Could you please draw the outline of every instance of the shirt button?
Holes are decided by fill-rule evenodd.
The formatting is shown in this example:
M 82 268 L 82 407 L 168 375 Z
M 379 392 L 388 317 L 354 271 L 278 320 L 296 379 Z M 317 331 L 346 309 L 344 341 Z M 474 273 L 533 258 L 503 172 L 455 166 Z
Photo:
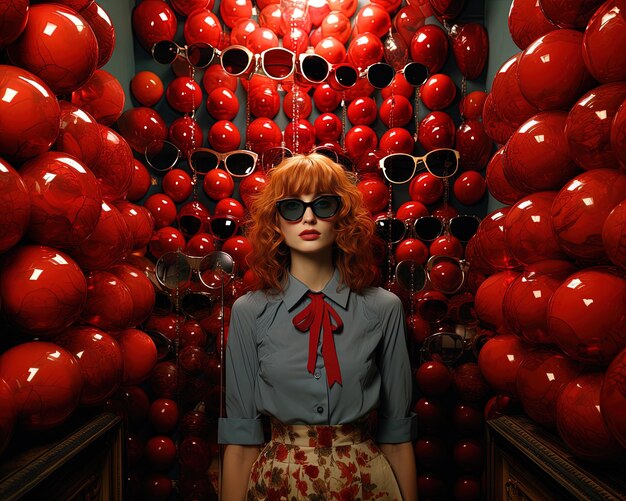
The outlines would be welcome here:
M 314 374 L 314 378 L 316 379 L 320 379 L 321 375 L 320 372 L 315 372 Z
M 324 408 L 322 406 L 318 406 L 316 410 L 317 410 L 318 414 L 319 412 L 320 414 L 324 412 Z

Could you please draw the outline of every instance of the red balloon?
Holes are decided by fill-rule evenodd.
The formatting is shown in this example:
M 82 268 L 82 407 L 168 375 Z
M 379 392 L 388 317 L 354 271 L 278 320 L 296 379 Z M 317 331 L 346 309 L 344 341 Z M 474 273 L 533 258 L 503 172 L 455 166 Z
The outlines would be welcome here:
M 144 332 L 137 329 L 128 329 L 119 333 L 117 340 L 119 344 L 123 359 L 123 384 L 128 385 L 137 384 L 147 380 L 157 361 L 157 350 L 153 340 Z
M 458 394 L 461 401 L 466 402 L 480 402 L 484 401 L 485 397 L 490 393 L 491 389 L 487 382 L 481 373 L 479 366 L 476 362 L 465 362 L 456 367 L 452 370 L 453 384 L 455 389 Z
M 337 141 L 341 135 L 343 128 L 342 122 L 336 114 L 332 113 L 322 113 L 314 121 L 315 134 L 319 142 Z
M 361 193 L 366 207 L 373 215 L 386 209 L 389 202 L 387 185 L 379 179 L 373 178 L 367 178 L 369 179 L 364 179 L 357 184 L 357 187 Z
M 481 409 L 477 405 L 468 403 L 458 403 L 454 408 L 452 412 L 452 423 L 458 433 L 464 436 L 471 436 L 478 435 L 483 432 L 484 420 Z
M 341 63 L 345 61 L 347 53 L 344 45 L 340 41 L 333 37 L 330 36 L 323 39 L 315 45 L 315 53 L 323 57 L 332 65 Z
M 183 32 L 184 38 L 187 44 L 202 43 L 206 43 L 218 49 L 222 36 L 222 30 L 221 23 L 217 16 L 211 12 L 207 7 L 203 9 L 198 9 L 190 13 L 184 23 Z
M 229 197 L 233 194 L 234 188 L 234 182 L 232 176 L 227 171 L 220 169 L 213 169 L 204 176 L 203 185 L 203 189 L 210 198 L 214 200 L 218 200 Z
M 68 94 L 82 87 L 89 79 L 96 69 L 98 61 L 98 42 L 90 25 L 73 9 L 57 4 L 39 4 L 31 6 L 28 12 L 28 22 L 20 37 L 7 48 L 7 55 L 12 63 L 33 73 L 45 82 L 55 94 Z M 56 29 L 50 30 L 51 24 Z
M 509 13 L 508 20 L 508 25 L 511 36 L 515 44 L 522 50 L 526 49 L 530 44 L 540 37 L 558 28 L 546 17 L 541 8 L 540 2 L 529 0 L 513 0 Z
M 408 83 L 403 73 L 397 72 L 394 77 L 390 85 L 381 90 L 381 95 L 385 100 L 392 96 L 402 96 L 410 100 L 414 96 L 415 89 L 412 85 Z
M 347 109 L 347 115 L 348 119 L 352 125 L 370 125 L 375 121 L 378 112 L 376 103 L 372 97 L 364 97 L 362 98 L 358 98 L 350 102 Z
M 451 32 L 451 42 L 452 48 L 459 70 L 463 76 L 469 80 L 475 80 L 481 75 L 485 67 L 487 61 L 489 50 L 489 43 L 487 31 L 481 24 L 475 23 L 466 23 L 468 24 L 454 25 Z
M 12 324 L 32 335 L 45 336 L 62 331 L 79 318 L 87 297 L 87 283 L 83 274 L 78 265 L 66 254 L 50 246 L 18 246 L 2 258 L 3 271 L 0 275 L 0 299 L 4 316 Z
M 83 380 L 79 366 L 73 355 L 56 344 L 45 342 L 27 342 L 11 348 L 0 355 L 0 376 L 11 388 L 17 409 L 19 423 L 22 428 L 31 431 L 43 431 L 54 427 L 67 420 L 78 406 L 83 385 Z
M 14 42 L 23 31 L 28 21 L 29 5 L 29 0 L 17 0 L 9 2 L 3 2 L 0 6 L 0 49 L 3 49 Z M 4 448 L 0 445 L 0 451 Z
M 429 256 L 446 256 L 455 257 L 461 259 L 464 253 L 463 244 L 456 238 L 450 235 L 443 235 L 432 241 L 429 246 Z M 451 270 L 454 271 L 458 270 L 458 268 Z M 446 290 L 451 290 L 454 288 L 449 288 Z
M 466 119 L 459 127 L 456 132 L 455 143 L 455 147 L 460 155 L 460 165 L 463 170 L 472 170 L 481 171 L 487 166 L 493 149 L 493 141 L 486 133 L 482 121 L 475 119 Z
M 233 28 L 235 22 L 241 19 L 250 19 L 253 13 L 251 0 L 222 0 L 219 4 L 219 8 L 220 16 L 224 22 L 229 28 Z
M 431 75 L 439 72 L 444 65 L 447 59 L 448 49 L 448 37 L 444 30 L 437 25 L 433 24 L 428 24 L 417 29 L 410 43 L 410 52 L 412 61 L 424 64 L 427 67 Z
M 415 404 L 414 410 L 420 422 L 420 426 L 424 433 L 429 434 L 436 434 L 445 426 L 446 412 L 445 406 L 440 401 L 425 397 L 421 397 Z
M 566 259 L 566 256 L 561 249 L 555 232 L 552 225 L 551 210 L 553 202 L 556 196 L 556 192 L 537 192 L 522 198 L 511 207 L 504 220 L 504 236 L 507 247 L 516 260 L 525 265 L 544 260 L 555 260 Z
M 153 72 L 147 71 L 137 72 L 130 82 L 132 95 L 141 105 L 149 107 L 157 104 L 163 95 L 164 87 L 161 78 Z
M 180 149 L 182 157 L 187 157 L 187 156 L 191 150 L 202 145 L 203 132 L 199 124 L 190 116 L 183 116 L 173 121 L 168 130 L 168 139 Z
M 248 126 L 246 137 L 251 150 L 261 155 L 265 150 L 271 147 L 275 147 L 280 145 L 282 140 L 281 130 L 275 122 L 268 118 L 257 118 L 251 122 Z
M 102 201 L 102 210 L 97 224 L 91 234 L 69 253 L 83 269 L 93 270 L 98 269 L 106 269 L 120 261 L 128 255 L 132 249 L 133 243 L 133 237 L 123 217 L 114 205 Z
M 60 117 L 61 113 L 58 101 L 52 91 L 44 81 L 28 71 L 14 66 L 0 65 L 0 94 L 4 96 L 11 95 L 13 99 L 0 99 L 0 128 L 3 132 L 0 136 L 0 155 L 11 162 L 19 162 L 36 156 L 48 150 L 55 141 L 60 130 Z
M 259 27 L 252 32 L 248 37 L 246 47 L 256 54 L 260 54 L 267 49 L 278 46 L 278 36 L 271 30 L 269 28 Z
M 192 113 L 200 106 L 203 101 L 201 87 L 196 81 L 189 77 L 185 76 L 179 76 L 170 82 L 166 89 L 166 99 L 170 106 L 176 111 L 183 113 Z M 209 103 L 207 100 L 207 107 L 210 111 Z M 210 93 L 209 99 L 212 97 Z
M 132 315 L 128 326 L 133 327 L 141 324 L 150 316 L 155 305 L 155 294 L 154 287 L 147 275 L 137 268 L 128 264 L 123 263 L 111 267 L 107 271 L 118 277 L 129 289 L 131 295 Z
M 61 113 L 60 119 L 61 126 L 54 147 L 57 151 L 67 153 L 75 157 L 88 166 L 97 161 L 102 145 L 102 140 L 100 136 L 100 129 L 94 118 L 88 113 L 67 101 L 59 101 Z
M 27 233 L 34 242 L 50 246 L 66 248 L 80 245 L 94 230 L 99 220 L 101 209 L 100 189 L 96 178 L 84 164 L 71 156 L 55 152 L 47 152 L 25 163 L 20 170 L 25 185 L 30 191 L 30 203 L 31 215 Z
M 248 37 L 253 31 L 259 27 L 259 25 L 256 20 L 249 18 L 251 19 L 237 19 L 230 33 L 230 40 L 231 44 L 241 45 L 246 46 Z M 219 65 L 214 65 L 220 68 L 222 67 Z
M 398 127 L 394 127 L 385 132 L 381 138 L 379 146 L 381 150 L 387 154 L 394 153 L 401 153 L 412 154 L 415 146 L 414 139 L 410 132 L 404 128 Z
M 100 133 L 101 145 L 98 156 L 94 162 L 88 164 L 89 167 L 99 181 L 102 198 L 106 201 L 121 199 L 125 197 L 132 181 L 134 165 L 132 152 L 130 146 L 123 137 L 112 129 L 103 125 L 97 124 Z
M 252 251 L 252 245 L 246 236 L 236 236 L 228 239 L 223 243 L 221 250 L 229 254 L 237 264 L 238 269 L 245 271 L 249 265 L 247 259 Z
M 497 332 L 508 333 L 509 331 L 506 325 L 506 319 L 504 318 L 502 305 L 505 294 L 509 286 L 517 277 L 519 273 L 512 271 L 503 271 L 494 274 L 486 278 L 480 285 L 476 292 L 474 301 L 476 312 L 481 321 L 487 325 L 494 327 Z
M 507 60 L 500 68 L 496 74 L 492 85 L 491 92 L 492 100 L 498 115 L 502 120 L 514 128 L 518 127 L 540 111 L 538 108 L 527 101 L 521 92 L 517 75 L 518 64 L 522 53 L 519 52 Z
M 612 122 L 610 136 L 610 146 L 621 166 L 626 168 L 626 100 L 618 109 Z
M 478 230 L 476 234 L 478 249 L 482 254 L 482 258 L 491 266 L 493 270 L 502 270 L 515 268 L 520 265 L 513 255 L 506 242 L 504 224 L 506 216 L 511 209 L 508 207 L 503 207 L 492 212 L 483 219 L 479 225 Z
M 389 128 L 402 127 L 409 123 L 409 122 L 413 117 L 413 108 L 408 99 L 403 96 L 400 95 L 396 96 L 391 96 L 384 100 L 380 107 L 380 118 L 384 125 Z
M 446 444 L 443 439 L 436 436 L 419 437 L 414 446 L 415 458 L 419 465 L 428 470 L 441 468 L 446 458 Z
M 236 125 L 229 121 L 224 120 L 215 122 L 210 128 L 208 135 L 208 141 L 211 147 L 217 151 L 224 153 L 239 149 L 241 142 L 241 135 Z
M 511 334 L 500 334 L 488 340 L 482 348 L 479 354 L 478 363 L 482 375 L 492 388 L 499 393 L 517 397 L 516 388 L 516 379 L 519 368 L 525 358 L 527 350 L 521 341 L 515 336 Z
M 534 106 L 542 110 L 568 109 L 579 97 L 594 85 L 594 81 L 584 63 L 581 50 L 583 38 L 582 33 L 568 29 L 558 29 L 547 34 L 538 39 L 525 49 L 519 60 L 517 72 L 520 90 L 525 98 Z
M 493 99 L 493 95 L 491 92 L 487 97 L 484 104 L 482 118 L 486 134 L 490 137 L 497 143 L 500 145 L 504 145 L 517 129 L 504 121 L 498 113 L 498 109 Z
M 462 475 L 455 480 L 453 488 L 454 498 L 459 501 L 479 501 L 481 499 L 481 480 L 479 477 L 468 475 Z
M 442 395 L 450 389 L 452 382 L 450 371 L 446 365 L 440 362 L 434 361 L 427 361 L 420 365 L 415 374 L 416 381 L 419 389 L 425 396 L 435 396 Z
M 191 176 L 185 171 L 181 169 L 172 169 L 166 173 L 162 181 L 162 186 L 163 192 L 171 198 L 174 202 L 179 203 L 183 202 L 189 198 L 193 190 L 192 181 Z
M 217 120 L 233 120 L 239 111 L 239 102 L 237 96 L 226 87 L 219 87 L 214 89 L 210 92 L 206 102 L 207 111 Z
M 351 25 L 350 18 L 344 12 L 337 10 L 333 10 L 325 17 L 320 26 L 322 38 L 332 37 L 338 40 L 342 44 L 346 44 L 350 38 L 351 30 Z
M 167 471 L 172 467 L 176 458 L 176 446 L 172 439 L 169 437 L 161 435 L 151 436 L 146 443 L 145 452 L 145 456 L 148 466 L 154 470 L 161 471 Z M 158 489 L 159 493 L 163 487 L 159 485 Z
M 108 271 L 96 270 L 87 274 L 87 300 L 80 317 L 83 322 L 108 332 L 116 332 L 130 327 L 133 319 L 133 302 L 130 288 L 119 278 Z
M 31 217 L 31 201 L 27 185 L 15 169 L 4 160 L 0 159 L 0 254 L 6 251 L 18 243 L 26 231 Z
M 402 204 L 396 211 L 396 218 L 400 219 L 404 221 L 409 221 L 414 220 L 420 217 L 428 216 L 429 212 L 427 208 L 423 203 L 416 201 L 407 201 Z
M 280 109 L 280 96 L 275 86 L 271 85 L 260 85 L 250 88 L 248 95 L 250 114 L 257 118 L 261 117 L 272 118 L 276 116 Z M 309 101 L 309 108 L 310 106 L 310 99 Z M 285 99 L 283 102 L 286 103 Z
M 155 231 L 148 245 L 148 248 L 151 254 L 157 259 L 167 252 L 179 250 L 185 250 L 185 238 L 182 232 L 176 228 L 170 226 L 166 226 Z
M 453 188 L 454 195 L 461 204 L 469 206 L 479 203 L 483 196 L 486 190 L 486 182 L 484 177 L 479 173 L 475 171 L 468 171 L 463 173 L 454 181 Z
M 455 125 L 451 116 L 445 112 L 439 111 L 433 111 L 424 117 L 419 124 L 419 142 L 427 152 L 439 148 L 453 148 L 455 137 Z
M 511 205 L 526 195 L 524 192 L 515 188 L 509 183 L 504 175 L 503 168 L 505 157 L 505 147 L 502 147 L 492 156 L 487 167 L 486 176 L 486 181 L 490 195 L 500 202 L 506 205 Z
M 94 32 L 98 45 L 98 57 L 97 68 L 104 66 L 110 59 L 113 53 L 115 46 L 115 30 L 112 21 L 104 9 L 98 3 L 94 2 L 89 4 L 80 11 L 80 15 L 88 22 Z
M 86 83 L 72 93 L 71 98 L 72 104 L 87 112 L 100 124 L 109 126 L 116 122 L 124 110 L 125 98 L 124 90 L 119 80 L 110 73 L 101 69 L 97 69 L 91 76 Z
M 163 434 L 173 432 L 178 424 L 179 414 L 178 404 L 174 400 L 168 399 L 155 399 L 150 405 L 148 412 L 148 418 L 150 423 L 156 432 Z
M 167 195 L 159 193 L 154 193 L 147 198 L 143 205 L 148 209 L 154 218 L 155 222 L 155 228 L 159 229 L 166 226 L 171 226 L 175 220 L 177 211 L 174 201 Z
M 447 74 L 434 74 L 428 78 L 424 85 L 419 88 L 421 101 L 431 110 L 442 110 L 449 107 L 456 97 L 456 87 L 453 80 Z
M 619 443 L 622 447 L 626 447 L 626 430 L 624 416 L 626 392 L 622 383 L 626 367 L 625 362 L 626 350 L 622 350 L 613 360 L 607 370 L 602 384 L 600 396 L 600 406 L 605 423 L 608 428 L 610 433 Z
M 588 461 L 599 462 L 614 462 L 623 457 L 623 450 L 609 431 L 603 419 L 603 410 L 600 405 L 601 386 L 604 378 L 603 372 L 595 372 L 581 375 L 571 381 L 562 391 L 557 399 L 556 420 L 558 434 L 573 454 L 577 457 Z
M 435 499 L 441 496 L 442 492 L 444 489 L 444 483 L 441 474 L 433 473 L 420 473 L 417 478 L 418 491 L 420 496 L 429 499 Z
M 558 111 L 551 111 L 537 114 L 519 127 L 509 140 L 505 148 L 505 160 L 503 166 L 503 173 L 510 184 L 518 190 L 528 193 L 550 190 L 558 190 L 577 174 L 578 169 L 571 157 L 564 132 L 567 116 L 566 112 Z
M 220 64 L 214 64 L 207 67 L 202 77 L 202 85 L 205 91 L 208 93 L 212 90 L 218 87 L 225 87 L 234 93 L 237 89 L 238 78 L 226 73 Z
M 342 96 L 340 92 L 332 89 L 330 85 L 326 83 L 317 85 L 313 94 L 313 100 L 318 111 L 325 113 L 334 111 L 340 104 L 342 100 Z M 303 117 L 308 117 L 310 113 L 308 108 L 299 114 Z M 308 97 L 308 94 L 299 93 L 299 99 L 305 96 Z M 284 107 L 287 102 L 286 99 L 290 97 L 290 93 L 285 96 Z M 289 117 L 289 115 L 286 111 L 287 116 Z
M 368 126 L 362 125 L 357 125 L 348 130 L 345 137 L 345 148 L 347 153 L 353 160 L 358 161 L 366 152 L 374 149 L 377 147 L 378 139 L 376 134 L 373 129 Z
M 403 39 L 406 44 L 410 45 L 416 31 L 424 25 L 425 21 L 425 17 L 419 8 L 415 8 L 410 5 L 406 5 L 399 10 L 393 19 L 393 24 L 397 32 Z
M 370 4 L 362 7 L 357 14 L 354 23 L 354 28 L 357 34 L 361 34 L 369 32 L 373 34 L 380 39 L 389 33 L 391 26 L 391 20 L 388 12 L 382 7 L 376 4 Z
M 264 173 L 255 172 L 250 175 L 242 179 L 239 185 L 239 194 L 245 206 L 250 207 L 254 196 L 258 194 L 268 182 L 267 178 Z
M 459 15 L 464 6 L 465 2 L 464 0 L 429 0 L 428 4 L 429 3 L 433 10 L 436 16 L 441 19 L 448 20 L 453 19 Z
M 562 350 L 571 357 L 579 361 L 606 366 L 626 345 L 625 325 L 626 321 L 621 301 L 626 297 L 626 279 L 612 273 L 610 269 L 599 268 L 582 270 L 569 276 L 554 292 L 548 307 L 548 327 L 551 335 Z
M 596 10 L 603 4 L 603 0 L 540 0 L 539 4 L 546 18 L 560 28 L 573 28 L 582 29 L 586 28 L 588 22 Z
M 128 188 L 127 199 L 132 202 L 136 202 L 143 198 L 147 193 L 152 183 L 152 179 L 145 165 L 136 159 L 133 159 L 133 172 L 129 189 Z
M 312 109 L 311 99 L 309 95 L 298 90 L 297 92 L 287 92 L 283 100 L 283 109 L 287 117 L 292 120 L 306 119 L 310 116 Z M 335 101 L 336 96 L 327 91 L 335 92 L 326 84 L 317 87 L 314 96 L 316 96 L 316 106 L 319 109 L 324 108 L 324 111 L 334 110 L 338 104 L 333 107 L 333 101 Z M 320 88 L 325 87 L 321 93 L 317 93 Z M 318 103 L 322 104 L 321 108 Z
M 595 12 L 589 21 L 584 33 L 582 49 L 582 56 L 588 70 L 596 80 L 602 83 L 616 82 L 626 80 L 626 55 L 619 48 L 624 46 L 626 42 L 626 18 L 624 14 L 624 0 L 610 0 L 602 4 Z
M 626 255 L 624 243 L 626 236 L 625 226 L 626 222 L 626 202 L 622 201 L 614 207 L 605 220 L 602 229 L 602 240 L 605 252 L 611 261 L 622 268 L 626 268 Z
M 122 356 L 118 343 L 110 335 L 99 329 L 92 327 L 73 327 L 55 338 L 55 343 L 64 348 L 74 356 L 79 366 L 83 381 L 83 386 L 80 398 L 80 404 L 84 406 L 93 406 L 102 404 L 119 388 L 122 378 L 123 363 Z
M 173 41 L 176 34 L 177 26 L 177 22 L 175 14 L 167 3 L 157 0 L 144 0 L 134 8 L 132 15 L 132 22 L 133 32 L 142 46 L 146 51 L 150 51 L 155 43 L 164 40 L 168 40 Z M 185 36 L 187 43 L 194 43 Z
M 473 472 L 478 473 L 482 470 L 484 458 L 484 450 L 481 444 L 477 439 L 471 438 L 466 438 L 457 441 L 453 447 L 452 453 L 455 464 L 464 472 Z
M 425 205 L 429 205 L 433 204 L 439 200 L 443 194 L 444 188 L 442 180 L 434 176 L 428 172 L 421 172 L 414 177 L 409 186 L 409 195 L 412 200 L 420 202 Z
M 532 349 L 527 352 L 523 362 L 519 367 L 517 373 L 516 389 L 525 412 L 534 421 L 544 426 L 551 427 L 556 426 L 556 409 L 557 399 L 565 387 L 569 383 L 582 372 L 582 366 L 570 358 L 555 350 L 549 349 Z
M 170 2 L 175 11 L 182 16 L 186 17 L 190 15 L 194 11 L 198 9 L 206 9 L 210 10 L 213 8 L 214 0 L 171 0 Z
M 465 119 L 470 119 L 481 118 L 482 116 L 484 104 L 487 97 L 487 93 L 483 91 L 473 91 L 462 97 L 459 103 L 459 109 L 461 117 Z
M 612 122 L 620 106 L 626 99 L 626 82 L 616 82 L 598 86 L 585 94 L 572 107 L 568 115 L 565 128 L 565 134 L 568 142 L 570 155 L 582 169 L 588 170 L 606 167 L 619 167 L 616 154 L 611 149 L 610 138 Z
M 601 237 L 604 222 L 615 206 L 623 200 L 626 187 L 626 175 L 623 171 L 612 169 L 595 169 L 583 173 L 573 179 L 566 185 L 559 192 L 552 205 L 552 223 L 561 247 L 569 256 L 595 263 L 598 259 L 606 256 Z
M 163 361 L 157 363 L 150 376 L 150 385 L 154 394 L 161 398 L 175 398 L 180 389 L 184 387 L 185 379 L 184 373 L 180 369 L 174 361 Z
M 397 262 L 408 260 L 423 264 L 428 260 L 428 249 L 422 241 L 414 238 L 407 238 L 398 243 L 394 251 L 394 257 Z
M 382 61 L 384 54 L 384 49 L 380 37 L 372 33 L 368 32 L 357 36 L 351 41 L 347 51 L 347 61 L 357 68 L 364 70 L 373 64 Z

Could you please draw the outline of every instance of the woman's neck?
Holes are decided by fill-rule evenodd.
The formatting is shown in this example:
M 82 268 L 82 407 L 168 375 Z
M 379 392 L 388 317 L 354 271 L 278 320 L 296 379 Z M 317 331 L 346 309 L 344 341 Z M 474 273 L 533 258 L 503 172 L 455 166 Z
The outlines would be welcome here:
M 332 254 L 332 249 L 329 249 L 331 252 L 326 253 L 306 254 L 291 252 L 291 261 L 290 274 L 309 287 L 309 289 L 315 292 L 321 291 L 331 279 L 334 272 L 334 268 Z

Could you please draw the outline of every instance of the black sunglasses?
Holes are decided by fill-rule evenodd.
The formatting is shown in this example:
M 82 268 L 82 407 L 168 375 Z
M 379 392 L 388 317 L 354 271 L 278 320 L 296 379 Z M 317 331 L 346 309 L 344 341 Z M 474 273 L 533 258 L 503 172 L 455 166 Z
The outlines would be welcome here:
M 396 72 L 392 66 L 386 63 L 378 62 L 367 67 L 359 76 L 367 77 L 369 84 L 378 89 L 382 89 L 388 87 L 393 82 Z M 427 67 L 421 63 L 415 62 L 410 62 L 396 73 L 402 73 L 407 81 L 411 86 L 418 87 L 424 84 L 428 78 L 429 74 Z
M 341 206 L 341 197 L 337 195 L 322 195 L 309 202 L 305 202 L 297 198 L 284 199 L 276 202 L 277 209 L 281 217 L 287 221 L 293 222 L 301 220 L 307 208 L 311 208 L 316 217 L 322 219 L 327 219 L 332 217 L 337 213 Z
M 245 177 L 249 175 L 254 171 L 258 157 L 257 153 L 247 150 L 236 150 L 225 153 L 221 153 L 208 148 L 195 148 L 189 152 L 188 162 L 192 170 L 198 175 L 205 175 L 211 170 L 217 168 L 222 162 L 227 172 L 235 177 Z
M 154 44 L 152 48 L 152 54 L 155 61 L 161 64 L 171 64 L 180 54 L 193 66 L 197 68 L 205 68 L 210 64 L 218 52 L 215 48 L 208 44 L 203 42 L 194 43 L 189 45 L 181 46 L 174 42 L 169 40 L 163 40 Z
M 395 243 L 399 242 L 412 232 L 415 237 L 425 242 L 430 242 L 445 234 L 445 229 L 452 236 L 456 238 L 463 243 L 469 241 L 476 232 L 480 223 L 480 219 L 472 215 L 459 215 L 447 220 L 443 220 L 435 216 L 427 216 L 418 218 L 411 223 L 395 218 L 380 218 L 375 221 L 377 233 L 385 242 L 391 243 Z
M 409 182 L 416 173 L 418 163 L 423 163 L 424 167 L 434 176 L 438 178 L 448 178 L 453 176 L 457 172 L 460 155 L 458 151 L 448 148 L 441 148 L 430 151 L 423 156 L 419 157 L 404 153 L 393 153 L 382 158 L 379 162 L 379 167 L 388 181 L 394 184 L 401 184 Z

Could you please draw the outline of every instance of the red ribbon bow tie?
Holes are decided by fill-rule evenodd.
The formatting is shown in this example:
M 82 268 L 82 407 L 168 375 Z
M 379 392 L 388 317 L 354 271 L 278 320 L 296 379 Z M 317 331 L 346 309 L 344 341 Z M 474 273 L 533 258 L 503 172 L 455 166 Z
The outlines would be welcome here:
M 319 343 L 320 334 L 323 330 L 322 349 L 322 354 L 327 372 L 327 380 L 330 388 L 336 382 L 342 384 L 340 369 L 335 346 L 333 332 L 340 330 L 343 326 L 343 322 L 335 310 L 324 299 L 324 294 L 309 292 L 308 295 L 312 302 L 293 318 L 293 324 L 298 330 L 305 332 L 310 329 L 309 340 L 309 350 L 307 368 L 310 373 L 314 374 L 317 356 L 317 347 Z

